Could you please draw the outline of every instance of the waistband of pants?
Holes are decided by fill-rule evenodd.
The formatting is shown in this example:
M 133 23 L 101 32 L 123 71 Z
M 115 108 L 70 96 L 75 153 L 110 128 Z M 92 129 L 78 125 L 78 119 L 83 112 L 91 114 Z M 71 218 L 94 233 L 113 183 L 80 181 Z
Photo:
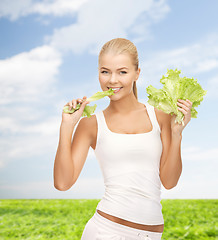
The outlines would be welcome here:
M 102 216 L 96 211 L 93 216 L 93 221 L 100 227 L 104 229 L 108 229 L 110 232 L 113 228 L 113 231 L 118 233 L 118 235 L 121 231 L 122 233 L 127 235 L 128 236 L 134 237 L 138 236 L 150 237 L 153 239 L 161 239 L 162 233 L 158 232 L 154 232 L 150 231 L 142 230 L 134 228 L 124 225 L 114 222 Z

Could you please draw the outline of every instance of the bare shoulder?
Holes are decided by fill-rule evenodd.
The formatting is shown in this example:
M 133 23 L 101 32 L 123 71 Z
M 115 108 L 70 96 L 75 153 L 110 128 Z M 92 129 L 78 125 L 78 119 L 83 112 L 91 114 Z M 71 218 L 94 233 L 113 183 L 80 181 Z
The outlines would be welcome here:
M 159 124 L 161 129 L 162 129 L 163 126 L 169 124 L 170 124 L 171 120 L 171 116 L 172 118 L 171 114 L 168 114 L 159 109 L 154 107 L 155 112 L 157 117 L 157 120 Z
M 79 121 L 82 123 L 80 123 L 82 127 L 83 127 L 85 131 L 87 131 L 91 133 L 93 132 L 93 128 L 97 127 L 96 126 L 96 122 L 97 124 L 96 120 L 96 116 L 94 114 L 92 115 L 88 118 L 89 117 L 84 117 Z

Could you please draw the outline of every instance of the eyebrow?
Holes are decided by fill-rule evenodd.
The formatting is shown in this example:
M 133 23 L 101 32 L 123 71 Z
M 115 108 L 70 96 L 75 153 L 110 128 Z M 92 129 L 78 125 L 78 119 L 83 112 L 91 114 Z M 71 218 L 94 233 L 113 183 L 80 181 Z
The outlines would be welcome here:
M 123 68 L 129 69 L 126 67 L 122 67 L 116 70 L 125 69 Z M 108 68 L 102 67 L 101 68 L 101 69 L 105 69 L 110 70 Z

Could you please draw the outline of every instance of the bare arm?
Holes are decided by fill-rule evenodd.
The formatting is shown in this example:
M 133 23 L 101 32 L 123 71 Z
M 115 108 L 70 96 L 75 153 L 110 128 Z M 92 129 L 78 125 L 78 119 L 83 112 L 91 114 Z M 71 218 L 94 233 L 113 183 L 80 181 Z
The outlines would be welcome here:
M 161 158 L 160 167 L 160 176 L 162 183 L 166 189 L 170 189 L 176 186 L 181 174 L 182 170 L 181 147 L 182 136 L 182 132 L 187 124 L 191 119 L 191 113 L 192 103 L 188 99 L 184 100 L 178 99 L 177 105 L 179 106 L 178 108 L 184 115 L 184 125 L 176 123 L 175 122 L 176 115 L 171 116 L 170 114 L 166 114 L 161 111 L 162 119 L 162 126 L 161 137 L 163 146 L 163 150 Z
M 60 129 L 59 143 L 55 159 L 54 168 L 54 185 L 56 189 L 61 190 L 65 190 L 66 186 L 71 185 L 73 177 L 74 165 L 73 160 L 71 157 L 71 140 L 74 129 L 74 126 L 70 126 L 66 124 L 61 124 Z
M 92 138 L 90 124 L 91 120 L 84 116 L 80 121 L 74 133 L 72 141 L 71 140 L 74 127 L 70 128 L 67 124 L 61 124 L 60 131 L 60 139 L 55 160 L 54 169 L 54 185 L 56 189 L 64 191 L 68 190 L 76 181 L 78 178 L 86 160 L 88 153 L 90 147 L 92 142 Z
M 170 189 L 176 186 L 180 177 L 182 170 L 181 148 L 181 145 L 182 135 L 178 135 L 171 132 L 170 126 L 167 127 L 167 123 L 165 123 L 165 125 L 162 129 L 163 154 L 162 154 L 160 170 L 160 175 L 161 181 L 163 185 L 166 189 Z
M 82 103 L 80 109 L 71 114 L 63 113 L 62 111 L 62 120 L 60 130 L 59 142 L 55 159 L 54 166 L 54 185 L 56 189 L 63 191 L 68 190 L 76 181 L 79 175 L 86 160 L 88 152 L 90 146 L 92 141 L 92 137 L 90 125 L 91 120 L 86 117 L 80 119 L 82 115 L 84 109 L 88 101 L 84 101 L 86 97 L 84 97 L 82 102 L 82 99 L 73 99 L 72 101 L 65 105 L 66 106 L 68 105 L 75 108 L 77 103 L 78 102 Z M 78 125 L 73 135 L 74 129 L 78 121 L 79 121 Z M 72 140 L 72 135 L 74 136 Z

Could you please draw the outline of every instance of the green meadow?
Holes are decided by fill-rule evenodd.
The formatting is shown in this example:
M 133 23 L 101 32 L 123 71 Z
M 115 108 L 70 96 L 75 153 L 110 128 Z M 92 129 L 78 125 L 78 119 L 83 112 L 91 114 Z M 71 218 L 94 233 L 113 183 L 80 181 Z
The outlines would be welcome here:
M 16 199 L 2 199 L 0 202 L 0 239 L 3 240 L 23 239 L 27 240 L 49 239 L 62 240 L 68 239 L 79 240 L 81 236 L 86 223 L 93 215 L 96 209 L 99 199 L 94 200 L 80 199 Z M 164 217 L 165 225 L 162 237 L 163 240 L 181 240 L 185 239 L 196 240 L 207 240 L 218 239 L 218 200 L 214 199 L 187 200 L 181 199 L 162 199 L 161 202 L 163 207 L 162 210 Z

